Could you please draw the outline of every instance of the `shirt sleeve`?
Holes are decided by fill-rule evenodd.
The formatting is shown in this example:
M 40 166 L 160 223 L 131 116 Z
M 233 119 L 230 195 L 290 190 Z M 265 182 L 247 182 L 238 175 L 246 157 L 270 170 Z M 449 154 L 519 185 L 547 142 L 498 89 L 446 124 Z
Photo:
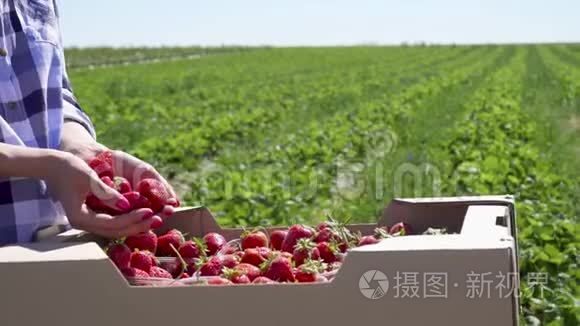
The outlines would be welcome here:
M 74 94 L 67 74 L 62 37 L 59 24 L 56 24 L 59 26 L 58 31 L 58 44 L 61 50 L 62 74 L 62 77 L 63 116 L 64 120 L 72 120 L 84 126 L 93 138 L 96 139 L 96 134 L 93 123 L 89 117 L 80 106 Z M 59 15 L 56 1 L 53 1 L 54 11 L 58 20 Z

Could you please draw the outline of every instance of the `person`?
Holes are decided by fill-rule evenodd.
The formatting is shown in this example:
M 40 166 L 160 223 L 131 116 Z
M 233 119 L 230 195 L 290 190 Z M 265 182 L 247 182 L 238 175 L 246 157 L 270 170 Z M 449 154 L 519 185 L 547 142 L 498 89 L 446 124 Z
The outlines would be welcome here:
M 102 182 L 86 162 L 108 148 L 96 141 L 94 126 L 77 102 L 66 73 L 63 48 L 59 29 L 57 8 L 54 0 L 0 0 L 0 245 L 33 241 L 39 230 L 49 227 L 61 226 L 62 230 L 72 227 L 110 238 L 117 238 L 149 230 L 154 219 L 166 218 L 173 213 L 171 206 L 166 207 L 161 215 L 148 209 L 139 209 L 123 215 L 117 216 L 94 212 L 84 204 L 85 197 L 92 192 L 109 207 L 127 209 L 130 203 L 119 193 Z M 119 170 L 115 172 L 135 183 L 141 178 L 154 178 L 160 180 L 175 198 L 175 192 L 163 177 L 148 164 L 126 153 L 113 151 L 115 165 Z

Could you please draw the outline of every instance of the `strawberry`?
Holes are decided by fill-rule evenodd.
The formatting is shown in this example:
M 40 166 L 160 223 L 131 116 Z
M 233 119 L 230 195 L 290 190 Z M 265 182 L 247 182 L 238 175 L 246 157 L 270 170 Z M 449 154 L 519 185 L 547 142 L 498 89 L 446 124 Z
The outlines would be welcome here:
M 219 277 L 215 277 L 207 280 L 207 284 L 210 285 L 229 285 L 233 284 L 230 280 L 225 278 Z
M 266 257 L 263 256 L 257 248 L 250 248 L 245 250 L 244 249 L 244 254 L 241 259 L 242 264 L 243 263 L 247 263 L 258 267 L 263 263 L 266 261 Z
M 323 229 L 319 231 L 316 235 L 314 239 L 314 242 L 318 243 L 322 242 L 339 241 L 340 241 L 340 237 L 338 235 L 333 229 L 329 228 L 323 228 Z
M 123 244 L 113 244 L 107 248 L 107 253 L 109 257 L 118 268 L 121 269 L 130 267 L 131 251 L 127 245 Z
M 251 231 L 246 231 L 242 233 L 241 238 L 241 248 L 244 250 L 250 248 L 264 247 L 268 247 L 268 236 L 263 232 L 259 230 L 255 230 Z
M 116 177 L 113 178 L 114 188 L 120 193 L 124 193 L 131 192 L 132 190 L 131 184 L 129 182 L 126 178 L 116 176 Z
M 278 256 L 269 261 L 265 262 L 263 266 L 265 270 L 264 275 L 272 280 L 280 282 L 295 282 L 292 265 L 290 259 L 280 256 Z
M 185 259 L 186 258 L 198 258 L 203 255 L 205 255 L 205 246 L 204 244 L 201 240 L 197 239 L 193 239 L 195 240 L 190 240 L 186 241 L 183 243 L 181 245 L 178 249 L 179 254 Z
M 199 270 L 201 276 L 216 276 L 220 275 L 224 266 L 221 258 L 217 256 L 213 256 L 201 266 Z
M 287 252 L 292 253 L 297 242 L 301 238 L 311 238 L 314 234 L 313 230 L 303 225 L 296 224 L 290 227 L 286 236 L 282 244 L 281 250 Z
M 287 231 L 283 230 L 276 230 L 270 233 L 270 244 L 272 248 L 273 249 L 279 251 L 281 250 L 283 241 L 287 234 Z
M 336 245 L 335 243 L 322 242 L 317 244 L 317 248 L 319 251 L 320 257 L 325 263 L 330 264 L 339 260 L 338 255 L 337 255 L 340 251 Z
M 320 254 L 318 248 L 316 248 L 316 244 L 309 239 L 303 238 L 298 240 L 298 241 L 293 252 L 293 260 L 296 266 L 302 265 L 306 259 L 312 259 L 316 260 L 320 258 Z
M 162 268 L 157 266 L 152 266 L 149 272 L 149 277 L 160 278 L 173 279 L 173 277 L 169 272 Z
M 131 251 L 134 251 L 135 249 L 148 251 L 152 252 L 156 252 L 158 241 L 156 234 L 151 231 L 147 232 L 129 236 L 125 239 L 125 243 Z
M 129 267 L 121 270 L 122 274 L 126 277 L 132 277 L 145 278 L 149 278 L 149 274 L 146 272 L 142 270 L 133 267 Z
M 241 263 L 236 266 L 233 268 L 243 274 L 247 275 L 250 280 L 252 281 L 254 280 L 261 275 L 261 269 L 253 265 L 245 263 Z
M 103 151 L 89 162 L 89 166 L 96 172 L 99 177 L 104 177 L 104 176 L 108 177 L 112 179 L 114 176 L 113 163 L 113 159 L 112 152 L 108 151 Z
M 155 179 L 147 178 L 140 181 L 137 185 L 136 190 L 150 201 L 151 205 L 151 209 L 155 212 L 161 211 L 171 197 L 165 186 L 159 181 Z
M 193 276 L 201 266 L 201 260 L 199 259 L 195 259 L 195 258 L 190 261 L 188 261 L 188 264 L 186 269 L 186 273 L 191 276 Z
M 379 240 L 373 236 L 369 235 L 361 237 L 358 243 L 358 246 L 362 246 L 366 245 L 375 244 L 379 242 Z
M 177 257 L 169 259 L 164 259 L 159 262 L 159 266 L 168 272 L 175 278 L 177 277 L 183 272 L 184 268 L 182 261 Z
M 272 280 L 264 276 L 260 276 L 256 278 L 252 281 L 252 283 L 257 284 L 272 284 L 277 283 Z
M 187 273 L 185 272 L 183 273 L 177 278 L 181 279 L 185 279 L 190 277 L 191 276 Z
M 151 204 L 148 199 L 139 193 L 135 191 L 132 191 L 128 192 L 121 193 L 129 202 L 131 206 L 130 210 L 134 210 L 142 208 L 150 208 Z
M 332 223 L 327 221 L 322 221 L 316 226 L 316 230 L 318 231 L 322 231 L 323 229 L 332 228 Z
M 220 253 L 225 255 L 228 254 L 236 254 L 242 251 L 238 251 L 238 250 L 237 246 L 229 244 L 225 244 L 220 250 Z M 241 257 L 241 256 L 242 255 L 238 256 Z
M 219 234 L 214 232 L 211 232 L 206 234 L 203 238 L 204 241 L 207 248 L 207 252 L 210 256 L 215 254 L 226 244 L 226 240 L 223 236 Z
M 183 235 L 180 231 L 176 229 L 172 229 L 163 235 L 158 237 L 158 244 L 156 252 L 157 256 L 176 256 L 176 251 L 185 241 Z
M 238 270 L 229 268 L 224 268 L 222 274 L 223 272 L 224 277 L 232 281 L 232 283 L 237 284 L 247 284 L 252 283 L 247 275 L 242 273 Z
M 144 271 L 148 273 L 153 265 L 154 261 L 150 252 L 146 251 L 141 251 L 137 250 L 132 253 L 131 252 L 130 263 L 130 267 L 136 268 Z
M 395 224 L 390 228 L 389 233 L 392 235 L 407 235 L 412 234 L 412 231 L 411 226 L 403 222 L 400 222 Z
M 228 268 L 232 268 L 239 264 L 240 260 L 238 256 L 231 254 L 227 255 L 221 255 L 220 257 L 223 266 Z
M 301 266 L 295 270 L 295 275 L 296 281 L 303 283 L 310 283 L 315 282 L 319 279 L 320 273 L 325 271 L 328 265 L 317 260 L 311 260 L 309 259 Z

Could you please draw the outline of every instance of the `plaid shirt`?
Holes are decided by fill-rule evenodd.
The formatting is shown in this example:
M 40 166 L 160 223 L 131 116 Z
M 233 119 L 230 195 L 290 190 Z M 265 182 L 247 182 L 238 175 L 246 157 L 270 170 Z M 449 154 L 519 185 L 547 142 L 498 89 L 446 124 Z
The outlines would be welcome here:
M 89 118 L 82 112 L 72 92 L 66 75 L 63 50 L 58 24 L 55 0 L 0 0 L 0 142 L 27 147 L 59 149 L 64 119 L 71 119 L 84 125 L 94 137 L 94 130 Z M 60 205 L 52 200 L 47 192 L 45 183 L 39 179 L 19 178 L 0 178 L 0 245 L 10 243 L 32 241 L 37 230 L 52 225 L 68 225 Z

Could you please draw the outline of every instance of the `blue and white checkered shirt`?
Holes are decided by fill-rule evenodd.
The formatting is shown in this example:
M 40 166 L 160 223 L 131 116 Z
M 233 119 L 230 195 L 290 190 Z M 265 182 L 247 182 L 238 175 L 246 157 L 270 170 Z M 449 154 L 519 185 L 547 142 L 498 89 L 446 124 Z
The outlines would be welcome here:
M 60 35 L 55 0 L 0 0 L 0 142 L 27 147 L 59 149 L 64 119 L 71 119 L 84 125 L 94 137 L 94 130 L 90 120 L 81 110 L 71 90 L 65 70 L 64 55 Z M 52 200 L 47 192 L 44 182 L 38 179 L 16 178 L 0 178 L 0 245 L 17 242 L 27 242 L 32 240 L 36 231 L 44 227 L 57 224 L 68 225 L 59 204 Z

